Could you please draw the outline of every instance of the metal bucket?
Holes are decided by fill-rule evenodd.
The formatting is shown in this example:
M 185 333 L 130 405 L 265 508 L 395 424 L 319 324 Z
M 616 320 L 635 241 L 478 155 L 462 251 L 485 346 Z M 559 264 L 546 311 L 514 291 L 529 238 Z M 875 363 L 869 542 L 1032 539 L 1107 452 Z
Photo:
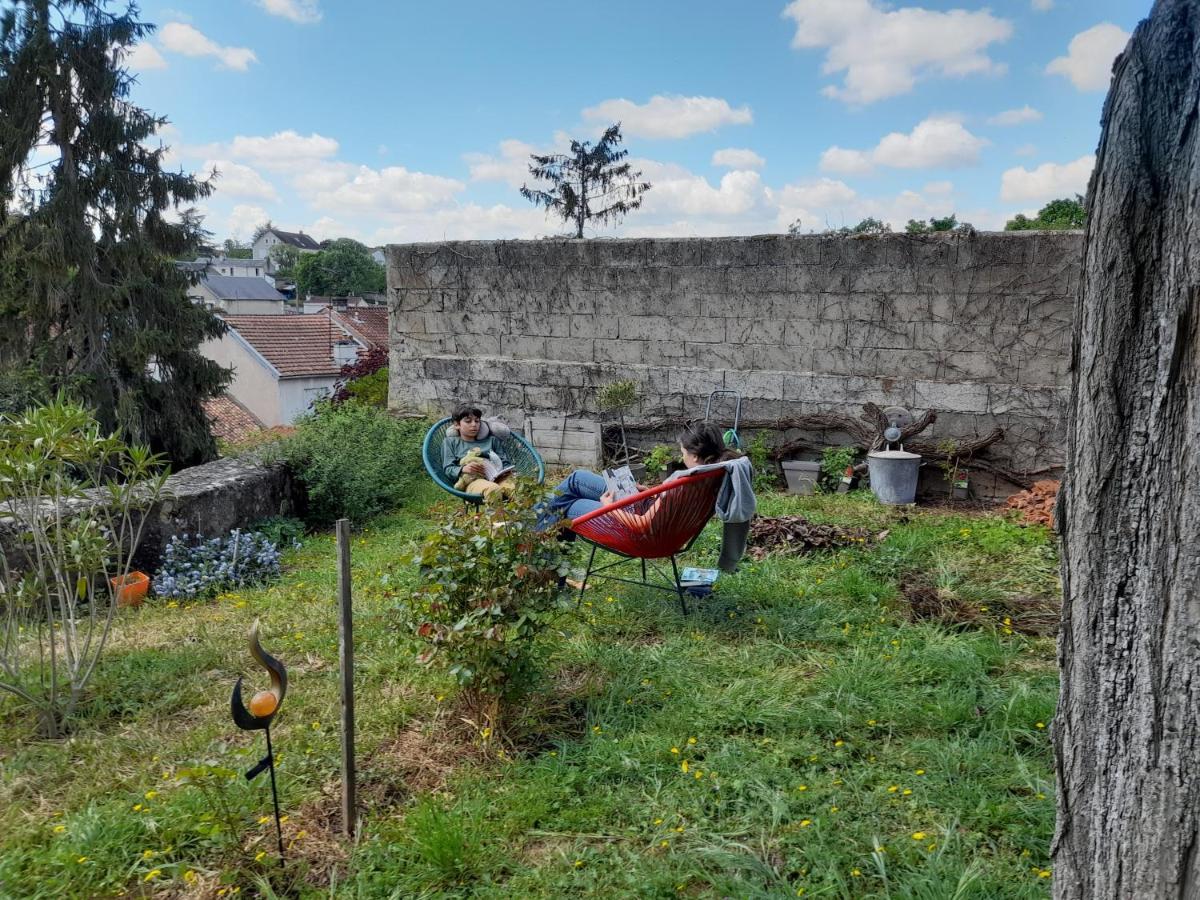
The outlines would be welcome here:
M 868 468 L 871 489 L 881 503 L 891 505 L 901 505 L 915 503 L 921 455 L 900 450 L 885 450 L 868 453 Z

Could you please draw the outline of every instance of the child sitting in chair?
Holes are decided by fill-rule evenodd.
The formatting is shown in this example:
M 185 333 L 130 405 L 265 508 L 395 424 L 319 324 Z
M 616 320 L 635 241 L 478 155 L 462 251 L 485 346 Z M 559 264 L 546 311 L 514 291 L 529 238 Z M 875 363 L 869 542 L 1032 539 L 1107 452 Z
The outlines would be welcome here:
M 499 460 L 501 467 L 508 467 L 511 463 L 504 451 L 501 440 L 509 434 L 508 427 L 498 421 L 484 422 L 480 408 L 467 404 L 456 407 L 451 416 L 453 424 L 447 431 L 442 446 L 442 469 L 445 480 L 457 490 L 489 497 L 498 492 L 509 495 L 516 487 L 512 474 L 502 475 L 497 482 L 488 479 L 489 464 Z

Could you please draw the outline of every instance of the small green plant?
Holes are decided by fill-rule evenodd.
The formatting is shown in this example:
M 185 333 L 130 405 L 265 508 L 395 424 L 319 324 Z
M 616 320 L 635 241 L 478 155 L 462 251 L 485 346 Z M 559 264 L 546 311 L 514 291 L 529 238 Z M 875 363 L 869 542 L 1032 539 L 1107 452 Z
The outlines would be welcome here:
M 379 513 L 398 507 L 421 472 L 421 438 L 428 424 L 422 420 L 398 420 L 384 410 L 351 399 L 336 406 L 323 404 L 299 422 L 297 432 L 284 444 L 283 455 L 305 485 L 309 500 L 308 521 L 315 526 L 326 526 L 342 516 L 360 524 Z
M 116 616 L 118 590 L 132 572 L 132 561 L 144 529 L 144 512 L 164 493 L 167 475 L 162 458 L 113 436 L 103 436 L 92 413 L 60 394 L 49 404 L 13 416 L 0 416 L 0 516 L 15 524 L 11 544 L 0 549 L 0 690 L 10 692 L 38 713 L 44 736 L 59 737 L 98 665 Z
M 766 440 L 766 432 L 758 431 L 745 449 L 746 455 L 750 458 L 754 471 L 753 488 L 756 493 L 764 493 L 776 490 L 778 486 L 778 476 L 777 463 L 771 458 L 771 451 Z
M 945 457 L 938 462 L 938 466 L 952 491 L 959 479 L 960 466 L 959 447 L 958 442 L 950 438 L 938 444 L 937 451 Z
M 823 490 L 830 492 L 835 491 L 840 480 L 845 475 L 847 468 L 853 466 L 858 455 L 858 448 L 851 446 L 842 447 L 827 447 L 823 449 L 820 468 L 822 479 Z
M 622 462 L 628 463 L 630 459 L 630 453 L 627 441 L 624 417 L 625 412 L 636 404 L 639 398 L 639 390 L 637 382 L 630 380 L 620 380 L 606 385 L 600 388 L 597 395 L 597 401 L 601 411 L 616 414 L 619 424 L 623 454 Z
M 421 860 L 437 872 L 440 881 L 447 883 L 461 880 L 476 868 L 479 854 L 472 821 L 461 814 L 455 814 L 441 808 L 434 799 L 424 799 L 407 814 L 406 822 L 411 832 L 415 847 Z
M 247 528 L 247 532 L 255 532 L 264 536 L 279 549 L 297 548 L 305 533 L 305 526 L 303 521 L 297 518 L 288 516 L 272 516 L 257 521 Z
M 666 469 L 671 460 L 675 457 L 675 450 L 672 446 L 664 444 L 656 444 L 643 460 L 647 475 L 655 478 L 659 477 Z
M 459 684 L 465 703 L 483 729 L 501 732 L 507 706 L 523 697 L 535 682 L 538 670 L 533 644 L 563 605 L 558 580 L 567 573 L 566 557 L 553 529 L 536 531 L 538 491 L 524 484 L 501 503 L 488 503 L 477 513 L 462 511 L 428 535 L 409 556 L 419 567 L 420 586 L 409 598 L 405 612 L 408 625 L 426 648 L 417 657 L 421 664 L 441 663 Z

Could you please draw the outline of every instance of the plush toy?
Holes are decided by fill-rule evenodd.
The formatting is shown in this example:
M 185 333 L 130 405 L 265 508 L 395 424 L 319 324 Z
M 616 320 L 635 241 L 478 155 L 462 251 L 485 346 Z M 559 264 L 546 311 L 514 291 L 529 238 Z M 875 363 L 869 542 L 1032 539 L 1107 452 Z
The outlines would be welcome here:
M 473 482 L 483 477 L 473 473 L 463 471 L 454 486 L 455 490 L 462 491 Z M 460 465 L 464 465 L 472 460 L 482 458 L 482 453 L 479 447 L 473 447 L 468 450 L 459 461 Z

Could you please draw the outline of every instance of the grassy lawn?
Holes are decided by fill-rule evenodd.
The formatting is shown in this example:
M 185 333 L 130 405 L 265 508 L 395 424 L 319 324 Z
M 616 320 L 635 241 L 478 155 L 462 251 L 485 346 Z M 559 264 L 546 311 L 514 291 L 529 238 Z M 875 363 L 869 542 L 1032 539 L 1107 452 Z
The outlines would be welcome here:
M 123 615 L 72 738 L 60 744 L 30 740 L 31 721 L 0 700 L 0 896 L 675 897 L 1023 898 L 1048 896 L 1047 857 L 1054 819 L 1049 724 L 1057 687 L 1053 638 L 1022 635 L 1020 603 L 1057 594 L 1057 559 L 1048 533 L 989 515 L 964 516 L 942 510 L 894 511 L 858 496 L 764 498 L 761 511 L 889 531 L 884 541 L 838 551 L 749 562 L 684 618 L 671 596 L 628 586 L 597 585 L 546 644 L 546 688 L 530 706 L 530 737 L 522 748 L 495 746 L 457 719 L 450 680 L 413 664 L 418 648 L 392 610 L 416 575 L 397 560 L 400 549 L 453 509 L 427 488 L 405 510 L 373 523 L 353 538 L 363 826 L 355 845 L 338 840 L 337 642 L 334 539 L 322 533 L 287 555 L 283 581 L 189 606 L 157 601 Z M 255 617 L 263 619 L 265 647 L 288 664 L 292 683 L 275 732 L 290 861 L 284 874 L 276 866 L 267 779 L 247 783 L 241 774 L 263 754 L 262 739 L 237 732 L 228 715 L 229 692 L 238 672 L 252 672 L 243 637 Z M 917 575 L 948 605 L 976 616 L 970 628 L 911 616 L 899 585 Z M 713 564 L 720 528 L 711 524 L 688 562 Z

